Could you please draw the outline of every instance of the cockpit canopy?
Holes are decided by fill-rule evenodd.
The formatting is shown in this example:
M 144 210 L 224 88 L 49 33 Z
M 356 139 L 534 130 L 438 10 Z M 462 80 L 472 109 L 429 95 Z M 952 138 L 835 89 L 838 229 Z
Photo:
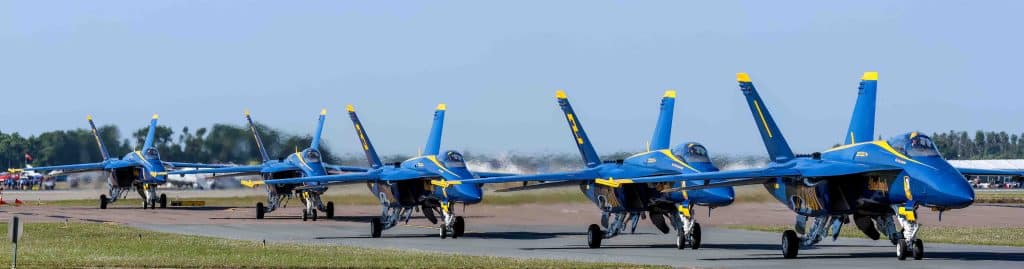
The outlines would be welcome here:
M 308 163 L 316 163 L 321 161 L 321 155 L 319 151 L 311 149 L 308 149 L 303 153 L 304 157 L 303 155 L 304 160 Z
M 710 162 L 707 151 L 705 147 L 698 143 L 687 143 L 673 147 L 671 151 L 676 157 L 688 163 L 693 163 Z
M 464 159 L 462 154 L 456 151 L 446 151 L 443 156 L 444 156 L 444 166 L 452 168 L 465 168 L 466 166 Z
M 151 147 L 149 148 L 144 150 L 143 154 L 146 159 L 151 159 L 149 160 L 156 159 L 160 159 L 160 156 L 158 151 L 155 147 Z
M 939 156 L 940 154 L 936 146 L 930 137 L 913 132 L 911 133 L 898 136 L 892 138 L 887 142 L 895 149 L 901 153 L 911 157 L 922 157 Z

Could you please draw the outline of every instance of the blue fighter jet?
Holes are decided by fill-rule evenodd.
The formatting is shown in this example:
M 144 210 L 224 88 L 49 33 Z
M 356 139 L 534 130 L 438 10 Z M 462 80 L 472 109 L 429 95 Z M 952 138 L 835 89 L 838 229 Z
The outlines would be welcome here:
M 318 118 L 317 127 L 309 147 L 291 154 L 279 160 L 270 159 L 263 142 L 249 112 L 245 111 L 245 117 L 252 133 L 262 161 L 261 165 L 240 166 L 210 169 L 186 170 L 172 172 L 168 174 L 223 174 L 216 177 L 229 177 L 251 175 L 259 175 L 264 179 L 259 181 L 243 181 L 242 184 L 251 187 L 266 185 L 267 197 L 267 205 L 259 201 L 256 205 L 256 219 L 263 219 L 265 214 L 284 206 L 293 196 L 298 196 L 304 207 L 302 217 L 303 221 L 311 220 L 316 221 L 318 217 L 318 210 L 325 213 L 327 218 L 334 218 L 334 203 L 330 201 L 323 203 L 320 196 L 327 190 L 327 186 L 316 182 L 272 183 L 276 179 L 291 179 L 320 176 L 332 173 L 357 172 L 366 172 L 366 168 L 335 165 L 324 163 L 319 149 L 322 132 L 326 117 L 326 109 L 322 109 Z
M 704 180 L 704 183 L 671 189 L 665 191 L 691 190 L 743 185 L 763 185 L 775 198 L 797 214 L 794 229 L 783 232 L 781 248 L 784 258 L 795 258 L 800 248 L 812 246 L 830 235 L 835 241 L 843 224 L 849 222 L 851 215 L 857 228 L 875 241 L 885 234 L 896 247 L 896 255 L 901 261 L 911 255 L 914 259 L 922 259 L 924 251 L 923 241 L 916 237 L 921 226 L 916 210 L 921 207 L 928 207 L 938 211 L 940 220 L 943 211 L 967 207 L 974 202 L 974 192 L 963 175 L 1021 175 L 1016 171 L 974 169 L 958 169 L 950 165 L 939 153 L 935 145 L 928 136 L 915 132 L 898 135 L 888 140 L 873 140 L 877 81 L 877 72 L 866 72 L 862 78 L 854 111 L 843 145 L 822 152 L 802 155 L 794 154 L 747 74 L 739 73 L 737 77 L 741 91 L 745 97 L 771 160 L 766 168 L 750 169 L 693 174 L 636 178 L 626 181 L 636 183 L 672 182 L 682 180 Z M 809 218 L 814 218 L 809 230 L 805 228 Z M 902 229 L 897 231 L 896 221 Z
M 265 180 L 266 184 L 294 184 L 299 183 L 312 184 L 343 184 L 355 182 L 366 183 L 371 192 L 378 198 L 382 206 L 381 217 L 371 219 L 371 236 L 377 238 L 381 236 L 383 230 L 394 227 L 401 221 L 408 222 L 415 210 L 420 209 L 426 218 L 433 223 L 438 224 L 437 214 L 443 215 L 443 223 L 439 225 L 439 234 L 442 239 L 449 237 L 456 238 L 464 235 L 465 223 L 464 217 L 455 215 L 453 204 L 458 203 L 465 205 L 480 203 L 483 195 L 480 184 L 460 184 L 459 180 L 481 177 L 509 176 L 512 174 L 484 172 L 472 172 L 467 169 L 462 154 L 456 151 L 440 151 L 443 124 L 446 108 L 446 104 L 439 104 L 434 114 L 433 124 L 425 147 L 419 156 L 397 163 L 386 164 L 382 163 L 375 150 L 352 105 L 346 106 L 363 150 L 372 169 L 366 172 L 289 179 Z
M 106 209 L 109 204 L 127 196 L 128 191 L 134 188 L 143 199 L 143 208 L 154 208 L 158 205 L 162 208 L 166 208 L 167 204 L 166 194 L 156 195 L 157 186 L 167 183 L 166 171 L 180 168 L 202 168 L 221 167 L 225 165 L 215 165 L 205 164 L 161 161 L 158 149 L 153 145 L 159 115 L 154 114 L 152 118 L 142 150 L 128 153 L 121 158 L 112 157 L 107 150 L 99 136 L 91 115 L 86 117 L 103 159 L 103 162 L 52 166 L 30 167 L 22 169 L 28 171 L 38 171 L 61 170 L 63 174 L 102 171 L 109 173 L 108 184 L 108 193 L 100 195 L 100 209 Z
M 692 182 L 680 181 L 649 184 L 633 184 L 625 180 L 615 179 L 663 175 L 690 174 L 719 171 L 712 163 L 704 146 L 695 142 L 683 143 L 669 149 L 676 91 L 666 91 L 661 101 L 660 112 L 653 136 L 647 151 L 633 155 L 623 160 L 602 163 L 585 132 L 578 116 L 572 108 L 564 91 L 556 91 L 556 98 L 566 118 L 574 141 L 578 148 L 587 168 L 582 170 L 569 172 L 467 180 L 462 182 L 476 184 L 489 183 L 540 181 L 552 181 L 544 183 L 509 189 L 503 191 L 522 190 L 571 185 L 578 185 L 583 193 L 602 211 L 601 225 L 591 224 L 588 228 L 588 247 L 599 248 L 602 240 L 616 236 L 631 226 L 631 232 L 635 231 L 639 220 L 646 215 L 661 232 L 667 233 L 671 230 L 666 222 L 666 217 L 677 232 L 676 244 L 679 249 L 689 248 L 698 249 L 701 244 L 701 230 L 693 213 L 693 205 L 707 206 L 711 208 L 729 205 L 734 201 L 734 192 L 731 186 L 691 191 L 662 192 L 665 190 L 701 182 L 697 181 Z

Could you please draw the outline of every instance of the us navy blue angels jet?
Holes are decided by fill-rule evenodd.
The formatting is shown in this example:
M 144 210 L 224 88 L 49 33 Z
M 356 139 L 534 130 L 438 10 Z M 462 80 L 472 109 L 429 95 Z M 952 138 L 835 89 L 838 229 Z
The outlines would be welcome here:
M 924 252 L 923 242 L 917 236 L 921 226 L 916 211 L 921 207 L 929 207 L 940 212 L 967 207 L 973 203 L 975 194 L 963 175 L 975 174 L 998 175 L 1020 175 L 1020 172 L 954 168 L 940 155 L 935 145 L 928 136 L 915 132 L 898 135 L 888 140 L 873 140 L 877 81 L 877 72 L 866 72 L 862 78 L 854 111 L 843 145 L 818 153 L 803 155 L 794 154 L 747 74 L 739 73 L 737 77 L 741 91 L 745 97 L 771 160 L 766 168 L 629 179 L 625 182 L 642 183 L 687 180 L 705 180 L 704 184 L 691 185 L 666 191 L 689 190 L 744 185 L 763 185 L 775 198 L 797 214 L 794 229 L 783 232 L 781 248 L 784 258 L 795 258 L 800 248 L 812 246 L 831 234 L 833 241 L 837 237 L 843 224 L 848 222 L 851 215 L 856 226 L 867 236 L 875 240 L 885 234 L 896 247 L 897 258 L 901 260 L 911 257 L 921 260 Z M 809 218 L 814 219 L 808 231 L 806 225 Z M 897 230 L 895 222 L 899 222 L 902 231 Z
M 273 179 L 291 179 L 320 176 L 330 173 L 349 172 L 365 172 L 366 168 L 335 165 L 324 163 L 319 148 L 324 124 L 326 117 L 326 108 L 319 115 L 316 129 L 309 147 L 279 160 L 270 159 L 263 142 L 249 112 L 245 111 L 245 117 L 252 133 L 262 161 L 261 165 L 227 167 L 223 168 L 175 171 L 168 174 L 196 174 L 200 173 L 221 174 L 225 176 L 260 175 L 264 180 L 255 182 L 245 181 L 241 182 L 246 186 L 266 185 L 267 197 L 267 205 L 259 201 L 256 205 L 256 219 L 263 219 L 266 213 L 271 212 L 284 205 L 294 195 L 299 196 L 304 207 L 302 217 L 303 221 L 309 220 L 316 221 L 318 217 L 318 210 L 325 213 L 327 218 L 334 218 L 334 206 L 333 202 L 322 203 L 321 196 L 327 189 L 327 185 L 311 182 L 274 183 Z
M 156 195 L 157 186 L 167 183 L 166 171 L 179 168 L 199 168 L 222 167 L 224 165 L 215 165 L 205 164 L 161 161 L 158 149 L 153 145 L 159 115 L 154 114 L 152 118 L 142 150 L 127 153 L 121 158 L 112 157 L 107 150 L 99 136 L 91 115 L 86 117 L 103 159 L 103 162 L 52 166 L 30 167 L 22 169 L 28 171 L 38 171 L 61 170 L 65 174 L 98 171 L 103 171 L 109 173 L 108 184 L 108 193 L 99 196 L 100 209 L 106 209 L 108 204 L 116 202 L 120 198 L 126 197 L 129 190 L 134 188 L 144 200 L 143 208 L 155 208 L 158 204 L 162 209 L 167 207 L 167 198 L 165 194 Z
M 569 172 L 468 180 L 461 182 L 467 184 L 536 181 L 554 181 L 507 190 L 520 190 L 569 185 L 579 185 L 582 191 L 602 212 L 601 225 L 591 224 L 588 228 L 588 247 L 599 248 L 602 240 L 614 237 L 631 226 L 634 232 L 639 221 L 645 214 L 662 233 L 668 233 L 670 229 L 666 222 L 666 218 L 670 220 L 672 226 L 677 232 L 676 242 L 679 249 L 687 247 L 698 249 L 701 244 L 701 228 L 694 218 L 693 205 L 707 206 L 711 208 L 729 205 L 734 201 L 734 191 L 730 186 L 693 191 L 679 191 L 662 193 L 663 190 L 693 184 L 685 181 L 664 182 L 653 184 L 634 184 L 614 178 L 625 178 L 677 174 L 688 174 L 719 171 L 711 162 L 705 147 L 695 142 L 685 143 L 669 148 L 676 91 L 666 91 L 661 101 L 660 112 L 653 136 L 647 151 L 633 155 L 623 160 L 602 163 L 585 132 L 578 116 L 574 111 L 564 91 L 556 91 L 556 98 L 566 118 L 574 141 L 578 148 L 587 168 L 582 170 Z
M 352 105 L 346 106 L 363 150 L 372 169 L 364 173 L 354 173 L 303 178 L 272 180 L 264 181 L 268 184 L 318 183 L 333 184 L 356 182 L 366 182 L 370 190 L 379 200 L 382 206 L 381 217 L 371 219 L 371 236 L 375 238 L 380 237 L 383 230 L 394 227 L 401 221 L 408 222 L 416 209 L 421 209 L 425 217 L 433 223 L 439 222 L 435 214 L 441 214 L 444 222 L 439 225 L 439 235 L 443 239 L 449 236 L 454 238 L 462 236 L 465 230 L 465 221 L 463 217 L 455 215 L 454 204 L 459 203 L 465 205 L 480 203 L 483 195 L 480 184 L 458 184 L 458 180 L 480 177 L 507 176 L 511 174 L 480 172 L 472 172 L 467 169 L 462 154 L 456 151 L 440 151 L 443 123 L 446 110 L 446 104 L 439 104 L 434 114 L 433 124 L 425 147 L 419 156 L 398 163 L 386 164 L 382 163 Z

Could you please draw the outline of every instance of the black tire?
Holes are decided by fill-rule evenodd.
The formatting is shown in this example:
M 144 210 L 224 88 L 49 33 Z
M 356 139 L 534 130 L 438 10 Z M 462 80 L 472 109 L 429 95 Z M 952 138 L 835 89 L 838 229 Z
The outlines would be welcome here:
M 920 239 L 915 239 L 913 242 L 912 253 L 913 259 L 916 260 L 922 260 L 924 255 L 923 241 Z
M 264 206 L 262 202 L 258 202 L 256 205 L 256 218 L 259 219 L 263 219 L 265 215 L 266 208 Z
M 685 232 L 682 228 L 677 230 L 677 234 L 676 243 L 677 249 L 684 250 L 686 247 L 686 239 Z
M 310 209 L 309 212 L 311 216 L 311 220 L 313 221 L 317 221 L 318 217 L 318 214 L 316 209 Z
M 302 212 L 302 221 L 308 221 L 309 215 L 307 210 L 303 209 Z
M 587 242 L 589 248 L 600 248 L 604 233 L 601 229 L 601 227 L 596 224 L 592 224 L 588 227 Z
M 905 239 L 899 239 L 897 244 L 896 247 L 896 252 L 898 260 L 905 260 L 909 254 L 907 250 L 907 243 Z
M 326 206 L 326 210 L 325 212 L 326 218 L 331 219 L 333 219 L 335 215 L 334 210 L 334 203 L 329 201 Z
M 159 202 L 160 208 L 167 208 L 167 198 L 166 194 L 161 194 L 159 200 Z
M 463 217 L 461 216 L 456 216 L 456 217 L 453 224 L 453 233 L 452 238 L 456 238 L 461 237 L 464 235 L 465 227 L 465 222 Z
M 380 218 L 375 218 L 371 219 L 371 237 L 374 238 L 380 238 L 382 233 L 383 227 L 383 223 L 382 223 Z
M 695 250 L 700 248 L 701 244 L 701 228 L 699 223 L 694 223 L 693 229 L 691 233 L 691 249 Z
M 784 258 L 788 259 L 792 259 L 797 257 L 799 250 L 800 240 L 795 231 L 791 230 L 786 230 L 782 236 L 782 250 Z
M 449 232 L 447 227 L 445 224 L 441 224 L 439 227 L 439 233 L 440 239 L 446 239 L 448 236 L 448 232 Z
M 107 208 L 109 201 L 106 195 L 101 194 L 99 200 L 100 198 L 100 209 L 107 209 Z

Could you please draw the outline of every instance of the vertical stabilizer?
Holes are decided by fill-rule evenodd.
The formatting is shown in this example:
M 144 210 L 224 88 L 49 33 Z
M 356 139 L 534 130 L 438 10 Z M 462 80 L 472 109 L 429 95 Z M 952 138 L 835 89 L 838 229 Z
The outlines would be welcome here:
M 876 110 L 877 80 L 878 76 L 877 72 L 865 72 L 862 77 L 859 87 L 858 97 L 854 108 L 846 138 L 842 144 L 851 144 L 872 141 L 874 134 L 875 116 Z
M 261 157 L 261 161 L 265 163 L 270 160 L 269 154 L 267 152 L 264 144 L 257 130 L 254 122 L 251 117 L 250 113 L 247 109 L 244 113 L 249 127 L 254 137 L 254 139 Z
M 442 135 L 443 126 L 444 118 L 446 110 L 446 105 L 442 103 L 437 105 L 434 115 L 433 124 L 430 131 L 428 139 L 421 155 L 430 155 L 430 156 L 439 154 Z
M 660 112 L 648 150 L 655 150 L 668 149 L 670 146 L 670 140 L 676 94 L 675 90 L 668 90 L 665 93 L 661 101 L 660 108 Z
M 785 139 L 755 88 L 749 77 L 746 73 L 737 73 L 737 80 L 742 92 L 745 96 L 754 119 L 759 130 L 767 151 L 772 161 L 777 162 L 782 162 L 788 160 L 793 159 L 794 155 Z
M 97 144 L 102 157 L 105 160 L 110 158 L 110 155 L 105 145 L 105 144 L 99 136 L 98 131 L 94 123 L 91 115 L 87 115 L 87 120 L 90 126 L 92 134 Z
M 601 161 L 589 139 L 587 136 L 579 119 L 568 100 L 566 94 L 560 90 L 556 92 L 556 98 L 560 106 L 564 113 L 574 140 L 587 167 L 594 167 L 600 165 Z
M 383 166 L 380 159 L 375 150 L 369 138 L 356 113 L 355 109 L 353 105 L 347 105 L 347 110 L 361 144 L 361 148 L 364 152 L 368 161 L 372 168 L 379 168 Z

